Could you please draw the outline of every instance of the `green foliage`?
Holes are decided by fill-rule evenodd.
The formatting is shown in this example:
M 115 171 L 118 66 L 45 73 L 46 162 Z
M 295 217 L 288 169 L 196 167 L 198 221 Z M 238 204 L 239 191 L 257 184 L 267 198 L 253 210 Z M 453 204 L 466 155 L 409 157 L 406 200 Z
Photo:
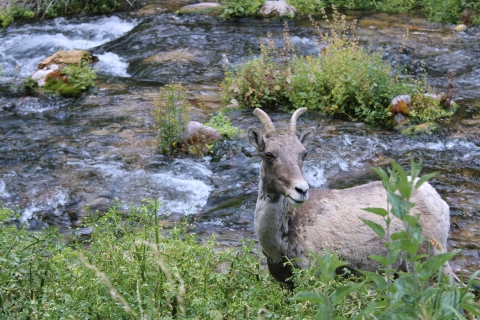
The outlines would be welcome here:
M 419 215 L 411 215 L 410 211 L 415 204 L 410 201 L 413 192 L 436 174 L 430 174 L 420 177 L 421 161 L 417 163 L 412 158 L 410 171 L 406 171 L 398 164 L 392 161 L 392 168 L 386 172 L 382 169 L 373 169 L 382 179 L 382 183 L 387 193 L 389 207 L 388 211 L 382 208 L 366 208 L 365 210 L 384 217 L 386 229 L 372 221 L 364 220 L 380 237 L 385 239 L 385 246 L 387 250 L 387 256 L 370 256 L 381 264 L 384 272 L 383 276 L 370 272 L 362 272 L 374 285 L 379 294 L 376 304 L 375 311 L 370 314 L 378 317 L 412 319 L 422 314 L 424 318 L 435 319 L 448 319 L 455 318 L 461 314 L 462 310 L 473 310 L 473 314 L 480 314 L 480 308 L 476 303 L 470 289 L 478 272 L 473 275 L 468 285 L 464 287 L 453 286 L 453 279 L 445 279 L 441 277 L 443 265 L 455 256 L 459 251 L 441 253 L 430 257 L 419 253 L 421 244 L 425 241 L 419 221 Z M 405 260 L 412 273 L 403 273 L 392 283 L 391 276 L 395 271 L 392 266 L 400 256 Z M 393 216 L 402 221 L 405 229 L 394 233 L 390 235 L 390 226 Z M 432 284 L 430 279 L 439 273 L 436 284 Z M 435 240 L 429 239 L 431 245 L 436 247 Z
M 43 88 L 47 91 L 55 92 L 65 97 L 77 97 L 81 95 L 81 93 L 89 88 L 94 86 L 94 81 L 96 78 L 96 70 L 90 66 L 90 59 L 87 57 L 82 58 L 80 63 L 76 64 L 70 64 L 60 69 L 61 74 L 65 75 L 67 80 L 57 77 L 49 77 Z M 27 78 L 24 83 L 24 88 L 32 88 L 37 84 L 32 82 L 31 78 Z
M 69 83 L 65 83 L 62 79 L 58 79 L 50 78 L 46 83 L 43 88 L 47 91 L 58 93 L 60 95 L 64 97 L 78 97 L 82 94 L 82 89 L 79 87 L 74 86 Z
M 288 0 L 287 2 L 295 8 L 298 15 L 316 15 L 321 13 L 321 8 L 324 8 L 326 5 L 324 1 L 320 0 Z
M 90 63 L 89 59 L 82 59 L 81 63 L 77 64 L 70 64 L 64 68 L 61 69 L 61 73 L 68 77 L 68 83 L 72 86 L 81 90 L 85 90 L 94 85 L 94 81 L 96 78 L 96 69 L 92 68 L 89 64 Z
M 37 86 L 37 81 L 35 81 L 32 77 L 28 77 L 28 78 L 24 80 L 23 84 L 23 88 L 27 90 L 31 90 L 35 87 Z
M 431 0 L 420 0 L 422 7 L 424 13 L 425 13 L 429 20 L 437 22 L 444 22 L 455 23 L 459 21 L 460 14 L 463 10 L 462 9 L 463 0 L 445 0 L 441 1 Z
M 190 119 L 190 104 L 187 98 L 187 88 L 180 83 L 178 84 L 169 84 L 160 89 L 159 95 L 154 99 L 154 108 L 151 113 L 153 117 L 158 135 L 157 136 L 157 142 L 160 152 L 169 154 L 175 152 L 182 144 L 183 136 L 186 126 Z
M 3 27 L 6 27 L 15 20 L 28 20 L 38 16 L 42 18 L 47 17 L 55 17 L 61 14 L 84 12 L 109 12 L 117 8 L 120 4 L 115 0 L 48 0 L 26 1 L 12 0 L 8 2 L 9 6 L 0 9 L 0 21 Z
M 270 319 L 283 319 L 287 317 L 311 318 L 316 311 L 306 305 L 290 301 L 291 293 L 282 289 L 261 265 L 261 256 L 255 252 L 254 242 L 243 243 L 239 249 L 226 249 L 218 247 L 213 238 L 203 241 L 188 231 L 189 225 L 183 222 L 168 230 L 162 229 L 157 213 L 159 202 L 147 201 L 143 205 L 132 208 L 122 214 L 118 208 L 113 207 L 103 215 L 93 214 L 86 217 L 85 226 L 93 229 L 93 233 L 86 239 L 72 230 L 66 243 L 54 228 L 45 229 L 41 232 L 29 232 L 24 228 L 18 229 L 6 223 L 13 214 L 10 210 L 0 209 L 0 286 L 0 318 L 7 319 L 256 319 L 259 313 Z
M 325 285 L 325 287 L 315 293 L 307 292 L 301 292 L 296 294 L 292 299 L 296 301 L 310 302 L 318 305 L 318 311 L 315 319 L 322 320 L 335 319 L 338 315 L 335 306 L 343 302 L 344 298 L 354 291 L 359 290 L 364 284 L 364 282 L 340 286 L 332 289 L 331 286 L 334 279 L 334 274 L 337 269 L 348 264 L 338 260 L 337 253 L 331 254 L 327 249 L 326 252 L 321 256 L 313 252 L 310 253 L 312 257 L 317 261 L 321 279 Z
M 255 16 L 259 13 L 260 9 L 266 1 L 264 0 L 222 0 L 222 4 L 224 8 L 221 18 L 228 19 L 236 17 Z
M 284 37 L 286 44 L 284 48 L 276 48 L 272 39 L 265 45 L 261 39 L 260 45 L 261 53 L 259 57 L 250 60 L 239 66 L 232 72 L 227 72 L 223 83 L 225 104 L 235 97 L 242 107 L 274 107 L 286 104 L 296 108 L 306 107 L 311 110 L 316 110 L 327 115 L 343 115 L 352 119 L 374 124 L 387 125 L 391 115 L 388 111 L 390 100 L 398 94 L 415 94 L 418 98 L 422 92 L 432 90 L 426 83 L 418 82 L 408 77 L 400 77 L 400 71 L 394 76 L 395 70 L 387 63 L 383 61 L 381 52 L 372 52 L 358 44 L 357 40 L 351 36 L 354 32 L 355 25 L 347 23 L 344 17 L 334 8 L 329 34 L 323 34 L 318 27 L 320 37 L 328 44 L 318 49 L 322 52 L 316 56 L 299 56 L 291 46 L 287 26 Z M 437 100 L 424 98 L 422 102 L 415 100 L 413 118 L 420 123 L 450 116 L 454 111 L 441 108 Z
M 206 124 L 204 125 L 214 128 L 216 131 L 230 139 L 232 139 L 236 134 L 241 133 L 242 130 L 236 127 L 232 126 L 228 117 L 221 111 L 216 114 L 216 115 L 212 116 Z
M 4 8 L 0 8 L 0 21 L 3 28 L 5 28 L 16 19 L 22 19 L 26 20 L 31 19 L 35 16 L 35 13 L 31 10 L 23 7 L 16 3 L 14 3 L 8 7 Z

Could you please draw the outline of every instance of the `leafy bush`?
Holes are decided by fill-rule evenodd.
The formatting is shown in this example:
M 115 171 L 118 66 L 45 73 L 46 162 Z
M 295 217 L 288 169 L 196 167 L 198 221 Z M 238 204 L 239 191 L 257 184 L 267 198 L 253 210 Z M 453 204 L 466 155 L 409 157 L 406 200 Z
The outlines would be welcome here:
M 258 58 L 252 59 L 239 66 L 232 72 L 227 72 L 223 83 L 225 104 L 233 98 L 237 99 L 240 105 L 246 107 L 273 107 L 286 104 L 296 108 L 306 107 L 311 110 L 317 110 L 326 115 L 344 115 L 352 119 L 374 124 L 388 125 L 389 116 L 388 107 L 392 98 L 400 94 L 419 94 L 433 90 L 425 84 L 407 76 L 400 77 L 402 71 L 396 71 L 387 63 L 382 60 L 381 52 L 372 52 L 359 45 L 357 40 L 352 37 L 356 25 L 347 23 L 344 16 L 339 14 L 334 7 L 329 35 L 323 34 L 318 27 L 321 38 L 327 43 L 327 47 L 319 47 L 320 54 L 316 56 L 299 56 L 290 44 L 288 29 L 285 29 L 285 48 L 276 48 L 272 39 L 267 44 L 260 42 L 261 53 Z M 435 116 L 449 117 L 454 110 L 444 110 L 435 99 L 423 99 L 422 107 L 416 109 L 415 120 L 419 122 L 431 121 Z
M 182 144 L 183 136 L 186 126 L 190 119 L 190 104 L 187 98 L 187 89 L 180 83 L 178 84 L 169 84 L 160 89 L 159 95 L 154 99 L 154 108 L 151 113 L 153 117 L 158 135 L 157 136 L 157 142 L 160 152 L 169 154 L 175 152 Z
M 216 114 L 217 115 L 212 116 L 209 120 L 205 125 L 213 128 L 218 132 L 223 135 L 231 139 L 237 134 L 241 132 L 242 130 L 236 127 L 232 126 L 230 121 L 226 115 L 221 111 Z
M 252 16 L 256 16 L 265 2 L 265 0 L 223 0 L 222 3 L 224 7 L 223 14 L 222 12 L 221 18 L 228 19 L 236 17 Z
M 85 90 L 92 86 L 94 82 L 93 82 L 96 78 L 96 69 L 91 68 L 89 59 L 82 59 L 81 63 L 77 64 L 71 64 L 61 69 L 61 73 L 68 77 L 68 83 L 74 87 L 81 90 Z

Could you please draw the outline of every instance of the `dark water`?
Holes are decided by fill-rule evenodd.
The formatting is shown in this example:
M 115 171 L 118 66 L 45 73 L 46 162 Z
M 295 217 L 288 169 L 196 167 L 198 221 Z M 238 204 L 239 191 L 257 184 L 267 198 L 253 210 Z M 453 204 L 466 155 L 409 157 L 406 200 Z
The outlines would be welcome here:
M 223 142 L 212 157 L 165 156 L 155 153 L 155 134 L 149 112 L 159 87 L 172 81 L 181 81 L 188 86 L 193 120 L 206 121 L 209 115 L 220 108 L 221 91 L 219 87 L 226 69 L 259 53 L 259 39 L 270 33 L 280 46 L 283 38 L 283 22 L 248 19 L 229 21 L 203 16 L 178 16 L 167 12 L 148 15 L 126 14 L 53 20 L 14 25 L 0 32 L 0 64 L 4 70 L 0 82 L 0 201 L 7 207 L 18 207 L 24 220 L 34 228 L 50 223 L 61 228 L 78 227 L 88 205 L 91 212 L 106 210 L 114 201 L 121 201 L 124 209 L 145 199 L 157 198 L 164 202 L 162 212 L 169 214 L 168 221 L 187 215 L 197 218 L 197 233 L 208 235 L 215 232 L 223 245 L 235 245 L 243 238 L 253 238 L 253 217 L 257 191 L 259 159 L 242 134 L 232 141 Z M 455 72 L 456 100 L 461 106 L 459 113 L 435 134 L 409 138 L 363 124 L 325 118 L 311 112 L 298 120 L 298 128 L 315 125 L 318 133 L 310 148 L 304 171 L 307 179 L 313 187 L 342 188 L 377 180 L 370 166 L 386 166 L 391 159 L 407 166 L 411 156 L 424 160 L 424 173 L 438 171 L 432 183 L 450 205 L 452 218 L 450 247 L 464 249 L 464 256 L 456 259 L 456 268 L 478 269 L 480 265 L 480 138 L 479 134 L 480 108 L 480 30 L 473 28 L 463 33 L 452 33 L 451 26 L 428 23 L 414 14 L 410 16 L 345 12 L 348 19 L 358 18 L 357 34 L 364 45 L 382 51 L 386 60 L 404 63 L 414 75 L 426 67 L 429 82 L 440 91 L 446 87 L 445 75 L 449 69 Z M 60 49 L 87 49 L 99 56 L 97 90 L 78 101 L 27 95 L 19 88 L 22 80 L 33 73 L 37 63 Z M 318 50 L 314 37 L 316 33 L 308 20 L 297 19 L 289 23 L 291 41 L 304 54 L 316 54 Z M 229 114 L 232 124 L 246 130 L 250 125 L 260 125 L 250 111 L 236 111 Z M 286 127 L 289 117 L 286 113 L 274 112 L 270 114 L 279 129 Z M 407 41 L 402 45 L 406 27 L 410 29 Z M 205 107 L 199 107 L 200 100 L 205 101 Z

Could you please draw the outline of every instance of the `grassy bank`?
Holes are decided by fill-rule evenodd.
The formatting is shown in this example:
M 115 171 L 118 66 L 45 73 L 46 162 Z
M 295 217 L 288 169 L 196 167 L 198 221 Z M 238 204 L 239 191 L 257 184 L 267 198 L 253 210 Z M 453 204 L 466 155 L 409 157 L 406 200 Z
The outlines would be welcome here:
M 334 270 L 344 265 L 334 253 L 325 252 L 322 256 L 313 256 L 311 268 L 294 271 L 295 289 L 289 290 L 276 283 L 265 268 L 263 259 L 253 241 L 244 242 L 239 249 L 218 248 L 214 237 L 203 241 L 189 231 L 191 226 L 186 222 L 164 230 L 156 213 L 159 205 L 157 201 L 147 201 L 124 212 L 113 206 L 106 214 L 89 214 L 83 223 L 94 231 L 86 238 L 73 232 L 62 236 L 54 227 L 38 232 L 29 231 L 24 227 L 17 227 L 10 223 L 16 215 L 14 211 L 0 207 L 0 318 L 5 319 L 298 319 L 371 319 L 375 318 L 404 319 L 443 319 L 464 318 L 470 315 L 480 315 L 480 308 L 475 302 L 470 289 L 474 283 L 473 277 L 465 287 L 455 287 L 449 281 L 438 276 L 437 271 L 455 252 L 420 261 L 414 249 L 423 241 L 417 223 L 419 217 L 404 215 L 407 232 L 393 234 L 387 242 L 389 253 L 387 257 L 372 257 L 385 265 L 384 274 L 364 272 L 364 278 L 356 278 L 343 268 L 343 275 L 335 275 Z M 397 216 L 403 205 L 410 205 L 403 193 L 416 186 L 408 182 L 407 175 L 418 173 L 418 166 L 407 172 L 397 165 L 388 173 L 378 170 L 391 193 L 398 189 L 400 193 L 392 204 L 392 213 Z M 413 273 L 403 273 L 394 281 L 389 266 L 400 254 L 411 264 Z M 370 224 L 375 232 L 381 236 L 383 227 Z M 379 215 L 382 210 L 369 209 Z

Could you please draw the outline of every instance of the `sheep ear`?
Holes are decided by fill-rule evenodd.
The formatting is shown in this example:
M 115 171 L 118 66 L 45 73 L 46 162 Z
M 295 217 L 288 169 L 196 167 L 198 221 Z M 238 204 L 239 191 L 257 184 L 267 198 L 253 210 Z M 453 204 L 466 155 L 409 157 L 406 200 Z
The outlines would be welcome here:
M 311 127 L 302 132 L 299 139 L 302 144 L 306 147 L 311 141 L 313 138 L 315 134 L 315 128 Z
M 250 144 L 251 144 L 259 151 L 263 151 L 265 146 L 265 145 L 262 133 L 259 128 L 254 127 L 250 127 L 248 130 L 248 137 Z

